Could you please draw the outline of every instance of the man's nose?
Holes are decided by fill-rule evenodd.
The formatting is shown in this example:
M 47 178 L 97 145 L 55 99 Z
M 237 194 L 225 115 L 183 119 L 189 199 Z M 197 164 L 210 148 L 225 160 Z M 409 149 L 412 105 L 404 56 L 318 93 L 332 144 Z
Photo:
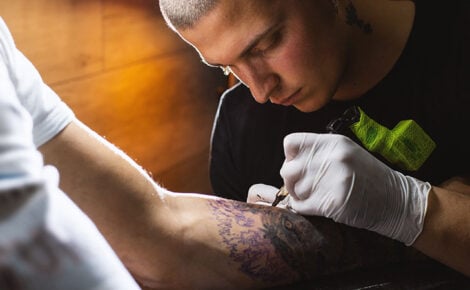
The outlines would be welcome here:
M 233 69 L 234 74 L 246 85 L 248 86 L 255 100 L 259 103 L 266 103 L 269 99 L 278 85 L 279 83 L 279 77 L 271 70 L 262 66 L 244 65 L 236 68 L 238 69 Z

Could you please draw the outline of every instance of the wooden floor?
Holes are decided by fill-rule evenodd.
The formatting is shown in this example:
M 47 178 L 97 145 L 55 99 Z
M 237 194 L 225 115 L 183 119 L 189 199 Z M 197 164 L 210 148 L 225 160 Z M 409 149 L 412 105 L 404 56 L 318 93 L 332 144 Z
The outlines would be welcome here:
M 220 71 L 203 65 L 194 51 L 166 26 L 159 12 L 157 0 L 14 0 L 0 2 L 0 15 L 8 25 L 19 49 L 31 60 L 46 81 L 75 112 L 82 121 L 122 149 L 152 174 L 154 179 L 169 189 L 182 192 L 194 192 L 211 193 L 207 167 L 210 133 L 220 93 L 228 82 Z

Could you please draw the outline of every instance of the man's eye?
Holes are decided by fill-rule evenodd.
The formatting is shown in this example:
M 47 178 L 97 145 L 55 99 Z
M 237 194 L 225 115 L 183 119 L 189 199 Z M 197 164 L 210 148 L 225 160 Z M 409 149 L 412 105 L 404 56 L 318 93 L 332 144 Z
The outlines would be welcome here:
M 282 34 L 281 31 L 278 31 L 272 35 L 267 39 L 258 44 L 258 45 L 251 50 L 251 54 L 256 56 L 257 55 L 263 55 L 270 51 L 272 49 L 276 48 L 279 44 L 280 43 L 282 38 Z

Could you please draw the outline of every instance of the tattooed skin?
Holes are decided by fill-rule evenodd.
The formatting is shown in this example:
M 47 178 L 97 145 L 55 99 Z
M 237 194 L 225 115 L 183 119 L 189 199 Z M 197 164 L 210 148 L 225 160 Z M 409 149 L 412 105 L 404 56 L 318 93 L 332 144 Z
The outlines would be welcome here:
M 208 203 L 217 223 L 219 236 L 229 251 L 229 255 L 232 260 L 240 265 L 239 270 L 253 279 L 267 283 L 278 284 L 302 280 L 308 280 L 320 276 L 366 266 L 381 265 L 392 262 L 421 259 L 426 258 L 413 249 L 369 231 L 356 229 L 336 223 L 328 219 L 319 217 L 304 217 L 279 208 L 263 206 L 222 199 L 215 199 Z
M 345 10 L 346 14 L 346 23 L 349 25 L 354 26 L 354 25 L 358 27 L 366 34 L 371 34 L 372 32 L 372 28 L 371 24 L 367 23 L 363 20 L 358 17 L 356 9 L 350 0 L 349 2 L 346 6 Z
M 239 202 L 218 199 L 210 202 L 210 207 L 218 225 L 220 237 L 229 250 L 229 256 L 236 262 L 240 264 L 240 271 L 254 279 L 271 283 L 277 283 L 311 278 L 313 274 L 320 274 L 324 266 L 325 256 L 328 256 L 324 235 L 313 227 L 311 223 L 301 216 L 277 208 L 251 205 Z

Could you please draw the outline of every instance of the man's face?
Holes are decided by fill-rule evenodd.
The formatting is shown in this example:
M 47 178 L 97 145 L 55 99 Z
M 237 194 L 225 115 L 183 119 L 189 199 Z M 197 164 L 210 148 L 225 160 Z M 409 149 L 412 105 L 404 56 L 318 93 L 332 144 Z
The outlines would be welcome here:
M 245 84 L 249 87 L 256 101 L 263 103 L 269 101 L 273 103 L 288 106 L 292 105 L 302 111 L 307 112 L 318 110 L 333 98 L 346 68 L 347 39 L 344 27 L 338 19 L 330 0 L 254 0 L 222 0 L 215 9 L 201 19 L 193 28 L 179 31 L 181 36 L 196 48 L 205 62 L 209 65 L 227 67 Z

